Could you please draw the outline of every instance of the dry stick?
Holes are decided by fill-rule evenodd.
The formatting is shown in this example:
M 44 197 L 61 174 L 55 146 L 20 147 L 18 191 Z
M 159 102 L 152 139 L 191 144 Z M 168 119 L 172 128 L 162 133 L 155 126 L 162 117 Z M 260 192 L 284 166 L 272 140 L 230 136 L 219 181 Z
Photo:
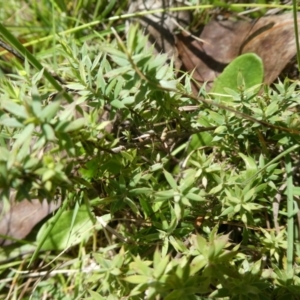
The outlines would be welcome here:
M 210 43 L 194 35 L 189 31 L 187 30 L 182 26 L 173 18 L 171 18 L 171 20 L 179 29 L 185 33 L 190 37 L 191 37 L 196 40 L 204 44 L 211 45 Z
M 10 46 L 0 39 L 0 47 L 4 48 L 6 50 L 13 55 L 19 59 L 23 62 L 25 61 L 24 57 L 21 55 Z
M 134 62 L 130 54 L 127 50 L 122 40 L 114 28 L 110 28 L 116 37 L 119 44 L 123 51 L 127 56 L 129 61 L 133 68 L 143 81 L 144 80 L 156 88 L 163 90 L 167 92 L 174 92 L 184 97 L 189 98 L 197 102 L 201 102 L 206 104 L 210 106 L 215 106 L 222 109 L 229 111 L 240 117 L 248 120 L 254 123 L 258 123 L 262 126 L 286 132 L 293 134 L 300 134 L 300 131 L 295 129 L 283 127 L 281 126 L 277 126 L 265 121 L 259 120 L 244 113 L 238 111 L 230 107 L 212 100 L 208 99 L 203 99 L 194 95 L 180 91 L 176 89 L 163 87 L 158 83 L 152 81 L 144 74 L 142 72 L 137 66 Z

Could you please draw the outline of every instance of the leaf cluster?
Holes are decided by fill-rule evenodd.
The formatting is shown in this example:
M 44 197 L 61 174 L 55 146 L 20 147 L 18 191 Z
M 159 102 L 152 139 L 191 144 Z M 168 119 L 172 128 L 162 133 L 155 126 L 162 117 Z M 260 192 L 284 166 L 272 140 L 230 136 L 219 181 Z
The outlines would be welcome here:
M 299 294 L 299 267 L 297 263 L 300 253 L 297 247 L 294 255 L 296 259 L 293 272 L 287 271 L 287 232 L 286 228 L 287 210 L 285 190 L 286 174 L 283 163 L 283 155 L 291 154 L 293 162 L 297 166 L 299 137 L 293 130 L 298 128 L 298 83 L 280 82 L 273 87 L 255 88 L 243 84 L 244 78 L 237 77 L 237 90 L 229 86 L 221 92 L 226 94 L 226 100 L 202 89 L 197 96 L 192 95 L 191 78 L 186 74 L 177 76 L 165 55 L 153 55 L 153 49 L 147 46 L 147 39 L 136 26 L 130 26 L 125 43 L 115 30 L 110 41 L 94 31 L 93 42 L 71 42 L 62 37 L 56 44 L 56 75 L 64 79 L 64 87 L 69 96 L 54 90 L 44 75 L 45 70 L 34 71 L 26 59 L 22 71 L 1 78 L 0 95 L 0 196 L 3 202 L 37 199 L 62 200 L 63 204 L 59 211 L 39 228 L 32 242 L 18 247 L 16 252 L 32 250 L 31 257 L 22 256 L 25 262 L 40 262 L 51 276 L 36 283 L 31 295 L 38 298 L 46 293 L 58 299 L 204 299 L 208 297 L 223 299 L 272 299 L 297 298 Z M 17 248 L 1 252 L 3 263 L 2 272 L 7 273 Z M 8 274 L 21 283 L 26 279 L 12 269 Z M 277 214 L 273 204 L 276 198 L 281 200 Z M 299 183 L 296 170 L 293 182 Z M 51 251 L 49 256 L 44 255 L 44 250 Z M 8 288 L 2 283 L 1 287 L 4 291 Z M 23 265 L 18 260 L 13 265 Z M 295 213 L 299 210 L 295 201 Z M 67 296 L 62 292 L 70 290 Z M 284 133 L 280 128 L 288 128 Z

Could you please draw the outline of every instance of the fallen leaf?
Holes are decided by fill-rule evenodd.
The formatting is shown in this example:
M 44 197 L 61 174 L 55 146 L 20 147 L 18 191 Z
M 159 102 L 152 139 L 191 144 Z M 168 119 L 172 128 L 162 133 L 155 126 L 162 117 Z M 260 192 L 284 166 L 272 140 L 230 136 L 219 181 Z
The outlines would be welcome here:
M 207 88 L 210 89 L 212 83 L 216 78 L 233 59 L 242 54 L 247 53 L 254 53 L 262 58 L 265 70 L 264 83 L 271 84 L 280 74 L 293 58 L 296 54 L 293 19 L 292 14 L 282 14 L 284 15 L 268 16 L 249 22 L 244 20 L 234 21 L 230 20 L 218 21 L 214 20 L 208 23 L 203 29 L 199 36 L 204 42 L 198 41 L 185 33 L 181 33 L 176 36 L 176 42 L 179 58 L 182 62 L 183 70 L 192 73 L 194 80 L 198 83 L 193 87 L 196 94 L 203 82 L 208 82 Z
M 42 201 L 38 200 L 27 201 L 29 200 L 24 200 L 17 203 L 12 203 L 9 209 L 6 213 L 3 208 L 3 204 L 4 203 L 0 202 L 0 246 L 9 245 L 15 242 L 15 240 L 24 239 L 31 231 L 34 226 L 48 215 L 57 209 L 60 205 L 62 201 L 53 201 L 49 203 L 45 200 Z M 13 239 L 9 239 L 10 236 Z
M 282 14 L 284 15 L 269 16 L 259 19 L 255 24 L 249 33 L 248 37 L 255 36 L 248 40 L 241 47 L 241 53 L 246 53 L 253 52 L 260 56 L 263 60 L 265 73 L 264 80 L 265 84 L 270 84 L 275 81 L 282 71 L 295 56 L 296 54 L 296 46 L 294 28 L 294 23 L 292 14 Z M 259 32 L 263 27 L 266 30 Z
M 244 39 L 245 34 L 240 34 L 249 32 L 251 28 L 251 23 L 244 21 L 233 22 L 228 20 L 222 21 L 213 20 L 205 26 L 199 37 L 204 41 L 203 43 L 184 33 L 177 34 L 176 44 L 178 52 L 179 58 L 181 60 L 184 71 L 192 72 L 194 80 L 200 85 L 194 88 L 198 90 L 199 86 L 202 86 L 204 82 L 208 82 L 208 86 L 210 89 L 212 83 L 215 79 L 233 59 L 239 55 L 240 47 Z

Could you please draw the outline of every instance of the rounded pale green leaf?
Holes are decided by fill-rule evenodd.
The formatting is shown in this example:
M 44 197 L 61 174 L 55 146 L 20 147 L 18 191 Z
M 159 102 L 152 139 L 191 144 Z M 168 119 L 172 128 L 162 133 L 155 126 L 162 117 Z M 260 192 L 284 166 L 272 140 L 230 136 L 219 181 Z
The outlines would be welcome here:
M 227 95 L 226 89 L 230 89 L 235 91 L 239 91 L 242 87 L 243 90 L 248 89 L 252 87 L 257 86 L 256 90 L 258 91 L 260 87 L 259 85 L 263 82 L 263 74 L 264 74 L 262 61 L 260 57 L 253 53 L 247 53 L 240 56 L 235 59 L 225 68 L 223 72 L 215 81 L 212 88 L 211 92 L 218 95 L 221 100 L 229 101 L 232 97 L 220 96 L 221 95 Z

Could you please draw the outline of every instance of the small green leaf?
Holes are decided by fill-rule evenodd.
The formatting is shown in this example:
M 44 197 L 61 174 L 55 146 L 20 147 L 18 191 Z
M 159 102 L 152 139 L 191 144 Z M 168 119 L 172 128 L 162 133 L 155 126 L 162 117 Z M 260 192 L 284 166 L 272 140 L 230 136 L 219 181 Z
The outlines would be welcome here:
M 224 188 L 223 183 L 220 184 L 211 189 L 208 194 L 211 195 L 213 195 L 219 193 Z
M 0 146 L 0 153 L 1 153 L 0 157 L 0 161 L 4 161 L 6 162 L 9 158 L 10 153 L 8 149 L 4 147 Z
M 245 202 L 252 200 L 253 197 L 256 191 L 256 189 L 254 188 L 252 188 L 243 195 L 244 201 Z M 243 191 L 244 193 L 244 190 Z
M 136 48 L 137 42 L 137 32 L 138 28 L 137 24 L 135 25 L 131 25 L 128 31 L 127 44 L 127 50 L 131 56 L 133 54 Z
M 87 87 L 79 83 L 72 83 L 68 84 L 65 86 L 71 90 L 77 90 L 79 91 L 88 89 L 87 88 Z
M 224 235 L 217 238 L 214 242 L 214 247 L 215 245 L 214 252 L 214 256 L 217 257 L 221 254 L 222 251 L 229 241 L 229 233 L 228 235 Z
M 255 160 L 252 158 L 243 154 L 244 153 L 239 153 L 239 155 L 244 161 L 246 165 L 246 169 L 249 170 L 250 170 L 255 173 L 257 170 L 257 166 Z
M 44 133 L 47 140 L 50 141 L 54 141 L 56 139 L 54 130 L 53 129 L 50 125 L 46 123 L 47 124 L 43 124 L 42 127 L 43 133 Z
M 227 127 L 223 125 L 222 126 L 218 126 L 215 130 L 214 133 L 219 134 L 220 134 L 226 131 L 227 129 Z
M 200 253 L 204 253 L 203 252 L 207 247 L 207 240 L 206 242 L 205 238 L 198 234 L 195 239 L 197 249 Z
M 24 106 L 19 105 L 12 101 L 5 100 L 1 100 L 1 108 L 7 111 L 8 111 L 14 115 L 21 118 L 26 119 L 29 117 L 27 112 Z
M 220 214 L 220 217 L 223 216 L 227 215 L 233 212 L 234 211 L 234 207 L 232 206 L 231 206 L 227 208 Z
M 150 167 L 150 171 L 154 172 L 162 169 L 163 165 L 161 163 L 157 163 L 151 166 Z
M 164 191 L 160 191 L 155 193 L 155 200 L 158 201 L 166 200 L 173 197 L 174 195 L 174 191 L 172 190 L 168 190 Z
M 80 129 L 85 125 L 86 121 L 86 119 L 84 118 L 80 118 L 78 119 L 77 119 L 73 121 L 68 124 L 63 128 L 63 132 L 68 132 L 75 131 Z
M 270 117 L 271 116 L 276 112 L 278 111 L 279 107 L 277 103 L 278 102 L 271 102 L 271 103 L 267 108 L 265 112 L 266 117 Z
M 153 273 L 154 278 L 159 279 L 164 273 L 166 268 L 169 261 L 169 256 L 165 256 L 165 257 L 160 259 L 160 263 L 159 264 L 155 266 L 155 269 Z
M 0 120 L 0 125 L 3 125 L 8 127 L 19 128 L 23 127 L 25 126 L 16 119 L 15 118 L 11 118 L 7 117 L 8 118 L 2 118 L 4 119 Z
M 131 193 L 134 195 L 138 195 L 143 194 L 147 195 L 152 194 L 153 190 L 150 188 L 142 187 L 144 188 L 139 188 L 131 189 L 130 192 Z
M 179 252 L 183 253 L 187 251 L 187 247 L 186 246 L 181 240 L 176 238 L 172 236 L 171 237 L 170 235 L 169 240 L 172 245 L 176 250 L 178 252 Z
M 205 198 L 202 196 L 192 193 L 189 193 L 185 195 L 185 197 L 193 201 L 205 201 Z
M 38 73 L 34 74 L 34 76 L 32 78 L 32 84 L 35 85 L 40 81 L 44 74 L 44 68 L 42 68 Z
M 177 188 L 177 184 L 175 180 L 171 174 L 165 170 L 163 171 L 165 176 L 165 177 L 167 180 L 172 189 L 177 190 L 178 186 Z
M 168 81 L 164 80 L 160 80 L 159 82 L 161 86 L 162 87 L 166 89 L 171 89 L 175 90 L 177 85 L 177 81 L 176 80 Z
M 41 113 L 38 117 L 44 122 L 49 122 L 57 113 L 60 107 L 60 101 L 56 100 L 49 104 L 44 108 L 43 109 Z
M 102 297 L 99 293 L 95 292 L 96 291 L 89 290 L 89 292 L 92 298 L 90 299 L 97 300 L 104 300 L 107 298 Z
M 119 100 L 117 99 L 116 99 L 112 101 L 111 104 L 112 106 L 118 109 L 126 108 L 125 104 Z
M 211 134 L 207 132 L 203 132 L 201 133 L 193 134 L 188 145 L 189 150 L 188 153 L 199 148 L 203 146 L 210 146 L 213 138 L 212 134 Z
M 140 284 L 147 283 L 149 279 L 149 277 L 148 276 L 140 275 L 130 275 L 132 276 L 128 276 L 124 278 L 125 281 L 135 284 Z
M 195 184 L 196 176 L 196 170 L 192 169 L 189 169 L 185 171 L 184 178 L 183 177 L 180 183 L 180 187 L 179 188 L 182 193 L 183 193 L 188 189 L 194 184 Z
M 190 265 L 190 275 L 194 275 L 195 274 L 207 265 L 207 261 L 203 255 L 197 255 L 192 261 Z
M 44 174 L 43 172 L 42 181 L 44 182 L 48 181 L 50 179 L 56 175 L 54 174 L 56 174 L 54 170 L 48 169 L 50 170 L 47 170 Z
M 34 124 L 31 123 L 27 125 L 22 132 L 17 135 L 17 139 L 14 144 L 13 147 L 14 150 L 17 149 L 24 144 L 25 141 L 30 139 L 34 129 Z

